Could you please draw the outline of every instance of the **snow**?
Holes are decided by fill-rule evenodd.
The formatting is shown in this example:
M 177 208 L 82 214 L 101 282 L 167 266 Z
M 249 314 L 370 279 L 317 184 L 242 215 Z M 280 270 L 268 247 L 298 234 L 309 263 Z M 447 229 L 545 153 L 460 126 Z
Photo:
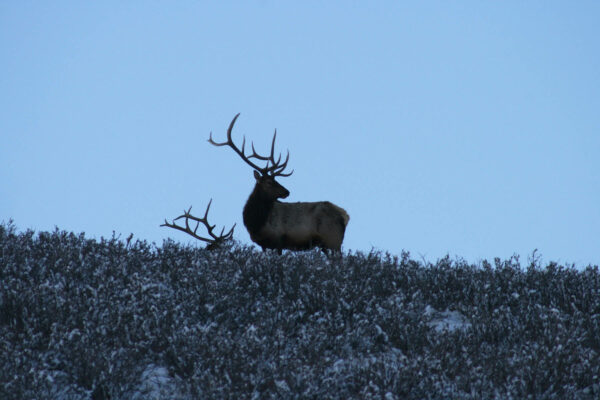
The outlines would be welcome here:
M 428 305 L 426 308 L 424 313 L 426 317 L 430 318 L 428 325 L 436 331 L 442 333 L 446 331 L 451 332 L 468 330 L 472 325 L 464 315 L 457 311 L 446 310 L 442 312 L 437 311 L 432 307 Z
M 140 384 L 137 391 L 132 395 L 132 400 L 151 400 L 174 399 L 182 397 L 177 393 L 177 389 L 168 371 L 165 367 L 158 366 L 153 364 L 149 364 L 142 374 L 140 380 Z

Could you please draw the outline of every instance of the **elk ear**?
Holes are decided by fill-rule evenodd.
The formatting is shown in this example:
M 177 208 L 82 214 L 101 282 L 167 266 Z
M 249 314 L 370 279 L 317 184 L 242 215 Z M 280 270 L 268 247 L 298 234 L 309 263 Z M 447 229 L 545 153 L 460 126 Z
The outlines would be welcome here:
M 257 181 L 260 180 L 261 176 L 259 172 L 255 170 L 254 171 L 254 176 Z

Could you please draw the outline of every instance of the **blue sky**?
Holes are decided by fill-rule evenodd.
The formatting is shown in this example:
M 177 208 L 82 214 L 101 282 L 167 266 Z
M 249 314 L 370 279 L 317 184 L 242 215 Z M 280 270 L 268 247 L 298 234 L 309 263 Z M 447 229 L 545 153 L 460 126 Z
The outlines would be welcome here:
M 276 127 L 278 149 L 289 152 L 294 175 L 279 181 L 292 192 L 287 201 L 329 200 L 345 208 L 351 216 L 344 244 L 346 251 L 378 249 L 398 254 L 404 249 L 431 262 L 447 254 L 473 262 L 519 254 L 525 261 L 535 248 L 544 260 L 583 265 L 600 263 L 600 3 L 582 1 L 474 2 L 196 2 L 45 2 L 15 1 L 0 3 L 0 221 L 12 218 L 19 229 L 51 230 L 56 227 L 98 238 L 119 234 L 161 243 L 164 237 L 191 243 L 186 234 L 159 227 L 164 218 L 173 218 L 190 205 L 199 216 L 213 197 L 210 220 L 220 226 L 237 223 L 234 238 L 251 243 L 240 214 L 254 183 L 251 170 L 231 150 L 207 144 L 209 131 L 220 141 L 234 114 L 241 112 L 233 137 L 239 141 L 244 135 L 265 151 Z

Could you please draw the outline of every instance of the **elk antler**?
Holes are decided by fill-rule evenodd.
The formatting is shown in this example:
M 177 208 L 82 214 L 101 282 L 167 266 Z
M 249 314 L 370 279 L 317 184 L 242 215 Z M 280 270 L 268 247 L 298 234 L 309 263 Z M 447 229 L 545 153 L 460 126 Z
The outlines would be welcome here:
M 227 234 L 223 234 L 225 228 L 224 226 L 219 236 L 217 236 L 212 232 L 216 225 L 210 225 L 207 219 L 208 213 L 212 202 L 212 198 L 208 204 L 203 218 L 199 218 L 191 215 L 191 207 L 181 215 L 176 218 L 170 223 L 165 219 L 165 223 L 159 226 L 169 227 L 187 233 L 197 239 L 208 243 L 206 249 L 211 250 L 218 248 L 223 242 L 232 239 L 235 223 Z M 207 238 L 200 236 L 196 233 L 200 224 L 201 222 L 206 228 L 211 238 Z M 185 227 L 178 225 L 174 222 L 180 219 L 185 219 Z M 197 223 L 195 227 L 192 231 L 189 221 L 191 220 Z
M 219 146 L 224 146 L 226 145 L 232 148 L 245 162 L 264 176 L 268 175 L 275 177 L 279 176 L 286 177 L 290 176 L 294 171 L 287 173 L 283 172 L 287 166 L 289 159 L 289 149 L 285 159 L 281 164 L 281 153 L 276 161 L 274 157 L 274 152 L 276 136 L 276 129 L 273 137 L 270 154 L 269 156 L 262 156 L 257 153 L 252 142 L 251 144 L 252 154 L 247 156 L 245 153 L 245 135 L 243 139 L 241 150 L 234 144 L 231 136 L 233 127 L 240 113 L 237 113 L 231 122 L 227 131 L 227 142 L 219 143 L 213 141 L 211 132 L 208 140 L 212 145 Z M 250 161 L 251 157 L 263 161 L 267 161 L 267 165 L 263 168 Z

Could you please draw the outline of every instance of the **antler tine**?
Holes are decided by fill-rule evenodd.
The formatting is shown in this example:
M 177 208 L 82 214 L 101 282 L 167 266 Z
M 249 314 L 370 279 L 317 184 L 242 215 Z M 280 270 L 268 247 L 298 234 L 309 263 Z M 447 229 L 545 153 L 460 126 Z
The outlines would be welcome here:
M 280 152 L 276 161 L 274 158 L 275 145 L 277 130 L 276 132 L 276 128 L 273 136 L 270 154 L 268 157 L 259 155 L 256 151 L 252 142 L 252 146 L 253 154 L 248 158 L 255 158 L 260 160 L 267 161 L 267 165 L 261 170 L 265 174 L 269 174 L 273 176 L 280 176 L 285 177 L 289 176 L 294 172 L 287 173 L 283 173 L 286 167 L 289 160 L 289 149 L 287 152 L 285 161 L 281 164 L 282 156 Z M 268 166 L 270 162 L 272 165 Z
M 224 226 L 222 230 L 221 232 L 221 236 L 225 239 L 222 240 L 228 240 L 232 238 L 235 226 L 236 226 L 235 222 L 234 224 L 230 230 L 229 229 L 228 233 L 223 236 L 222 234 L 225 228 Z
M 251 156 L 246 156 L 244 151 L 245 147 L 245 135 L 243 138 L 242 149 L 240 150 L 234 143 L 232 139 L 232 130 L 235 123 L 240 114 L 241 113 L 237 113 L 234 117 L 229 126 L 227 132 L 227 141 L 220 143 L 215 142 L 212 138 L 212 131 L 209 136 L 208 142 L 216 146 L 224 146 L 226 145 L 232 148 L 242 159 L 244 161 L 253 168 L 259 171 L 263 172 L 263 168 L 260 167 L 248 159 L 253 157 Z
M 289 150 L 288 150 L 285 161 L 281 164 L 279 164 L 280 159 L 272 166 L 268 168 L 268 169 L 274 177 L 275 176 L 288 177 L 292 175 L 294 171 L 294 170 L 288 173 L 283 173 L 283 172 L 287 166 L 289 159 Z
M 227 141 L 222 143 L 217 143 L 213 141 L 212 136 L 212 131 L 210 132 L 209 141 L 212 144 L 216 146 L 221 146 L 228 145 L 232 144 L 232 140 L 231 136 L 233 127 L 236 121 L 240 114 L 241 113 L 237 113 L 234 117 L 230 123 L 230 124 L 227 131 Z
M 272 162 L 275 164 L 277 164 L 281 158 L 281 154 L 279 154 L 279 159 L 277 163 L 274 162 L 274 152 L 276 137 L 277 132 L 275 128 L 274 133 L 274 135 L 272 141 L 270 157 L 271 162 Z
M 234 229 L 236 224 L 234 224 L 227 234 L 223 235 L 225 227 L 224 226 L 219 237 L 213 231 L 216 225 L 211 225 L 208 221 L 208 215 L 210 207 L 212 203 L 212 198 L 208 204 L 203 218 L 194 217 L 191 213 L 191 206 L 187 211 L 184 210 L 183 214 L 177 217 L 170 223 L 165 218 L 165 222 L 161 226 L 169 227 L 186 233 L 197 239 L 208 243 L 207 249 L 213 249 L 219 246 L 222 242 L 232 238 Z M 206 227 L 207 231 L 211 238 L 202 237 L 196 233 L 201 223 Z M 180 219 L 184 219 L 185 226 L 178 225 L 175 221 Z M 190 220 L 196 222 L 196 226 L 193 230 L 190 226 Z
M 269 158 L 267 157 L 262 156 L 257 153 L 254 147 L 253 141 L 252 143 L 251 141 L 251 146 L 253 154 L 248 157 L 251 158 L 255 158 L 261 160 L 269 160 Z
M 268 157 L 259 155 L 256 151 L 253 144 L 252 142 L 252 146 L 253 154 L 248 158 L 255 158 L 260 160 L 274 162 L 274 151 L 276 135 L 276 128 L 275 131 L 272 141 L 271 151 L 269 156 Z
M 290 157 L 289 150 L 287 150 L 285 161 L 280 165 L 281 159 L 281 153 L 280 153 L 277 161 L 275 162 L 273 157 L 275 144 L 276 136 L 277 131 L 275 131 L 272 142 L 271 155 L 271 161 L 273 165 L 271 168 L 272 175 L 275 176 L 287 177 L 291 175 L 294 171 L 287 173 L 283 173 L 283 172 L 287 166 Z
M 220 235 L 222 237 L 226 240 L 232 237 L 234 228 L 236 224 L 234 224 L 232 228 L 229 230 L 227 234 L 223 235 L 225 227 L 222 228 Z
M 205 211 L 205 213 L 203 219 L 207 221 L 207 218 L 210 207 L 212 202 L 212 197 L 209 201 L 209 202 Z M 191 206 L 190 209 L 191 211 Z

